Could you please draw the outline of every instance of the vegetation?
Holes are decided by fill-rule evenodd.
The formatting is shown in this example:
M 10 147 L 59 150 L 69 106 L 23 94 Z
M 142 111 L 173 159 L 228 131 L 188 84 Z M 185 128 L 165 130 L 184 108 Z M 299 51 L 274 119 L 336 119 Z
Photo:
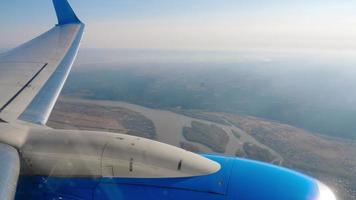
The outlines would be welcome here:
M 196 142 L 204 145 L 210 148 L 215 152 L 220 153 L 224 153 L 225 151 L 226 146 L 229 140 L 229 137 L 227 133 L 221 128 L 215 125 L 211 125 L 202 123 L 197 121 L 193 121 L 191 124 L 191 127 L 184 127 L 183 130 L 183 135 L 185 139 L 192 142 Z
M 266 162 L 272 162 L 275 158 L 275 156 L 267 149 L 261 147 L 257 145 L 250 143 L 244 143 L 243 148 L 244 152 L 245 152 L 247 157 L 252 159 L 261 161 Z
M 238 149 L 235 154 L 236 156 L 242 158 L 246 158 L 247 156 L 245 152 L 243 151 L 245 150 L 239 149 Z
M 178 114 L 184 115 L 192 118 L 199 119 L 216 123 L 224 125 L 229 125 L 227 126 L 231 125 L 222 118 L 214 114 L 212 114 L 204 112 L 197 110 L 190 110 L 174 109 L 169 110 Z
M 258 66 L 242 66 L 238 64 L 224 64 L 220 66 L 198 64 L 138 65 L 113 64 L 111 69 L 96 69 L 74 72 L 70 77 L 63 92 L 66 95 L 92 99 L 125 101 L 153 108 L 168 109 L 174 109 L 195 110 L 202 110 L 212 112 L 223 112 L 248 115 L 274 120 L 323 134 L 356 139 L 356 109 L 349 109 L 354 106 L 341 101 L 354 98 L 351 92 L 347 93 L 347 89 L 335 84 L 326 85 L 331 79 L 326 76 L 314 77 L 321 75 L 313 71 L 307 77 L 297 73 L 293 74 L 281 70 L 280 74 L 275 75 L 273 70 L 267 71 Z M 182 114 L 219 123 L 226 123 L 211 116 L 186 111 Z M 329 95 L 334 93 L 349 97 L 342 99 Z M 263 75 L 258 70 L 264 71 Z
M 233 135 L 238 139 L 242 138 L 241 137 L 240 133 L 235 130 L 232 130 Z
M 182 142 L 184 141 L 180 142 L 180 147 L 188 151 L 195 152 L 199 153 L 200 151 L 199 147 L 193 144 L 186 142 Z
M 105 107 L 91 104 L 67 102 L 63 102 L 59 101 L 56 106 L 48 124 L 50 126 L 54 128 L 75 128 L 83 130 L 97 130 L 113 132 L 119 132 L 151 139 L 156 139 L 156 132 L 155 127 L 152 121 L 141 114 L 124 108 L 114 107 Z

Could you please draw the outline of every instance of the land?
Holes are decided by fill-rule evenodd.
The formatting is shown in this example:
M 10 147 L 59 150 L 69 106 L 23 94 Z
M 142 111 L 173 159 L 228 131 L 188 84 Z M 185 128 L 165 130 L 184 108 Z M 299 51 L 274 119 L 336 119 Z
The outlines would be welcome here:
M 232 130 L 233 135 L 238 139 L 242 138 L 241 137 L 241 134 L 235 130 Z
M 356 97 L 352 86 L 356 85 L 354 78 L 356 74 L 351 75 L 348 67 L 341 68 L 339 61 L 335 70 L 324 66 L 330 63 L 308 62 L 296 62 L 285 59 L 270 63 L 212 63 L 123 63 L 85 64 L 83 69 L 73 70 L 63 91 L 64 95 L 86 99 L 131 102 L 131 103 L 151 108 L 169 110 L 193 118 L 224 124 L 224 120 L 205 113 L 210 112 L 218 112 L 259 117 L 265 119 L 272 120 L 302 128 L 311 132 L 346 139 L 356 139 L 356 111 L 355 107 Z M 343 68 L 345 75 L 340 75 Z
M 169 110 L 178 114 L 184 115 L 192 118 L 199 119 L 203 120 L 220 124 L 225 125 L 229 125 L 231 124 L 224 119 L 220 117 L 215 115 L 216 114 L 210 114 L 209 112 L 205 112 L 197 110 L 191 110 L 175 109 L 171 109 Z
M 213 125 L 206 124 L 196 121 L 192 121 L 191 126 L 192 127 L 183 127 L 183 135 L 188 141 L 200 143 L 200 144 L 205 145 L 209 147 L 215 152 L 220 153 L 224 153 L 226 150 L 226 146 L 229 140 L 229 137 L 227 133 L 221 128 L 217 126 L 212 124 Z
M 60 129 L 68 129 L 91 130 L 111 132 L 119 132 L 151 139 L 156 139 L 156 134 L 155 127 L 152 121 L 139 113 L 120 107 L 101 106 L 83 103 L 75 103 L 59 101 L 54 109 L 54 113 L 48 123 L 48 126 Z
M 332 186 L 338 194 L 339 199 L 356 199 L 356 141 L 344 140 L 337 138 L 326 137 L 315 133 L 311 133 L 302 129 L 272 121 L 249 116 L 224 115 L 224 118 L 228 120 L 255 138 L 262 143 L 277 151 L 284 159 L 283 166 L 301 171 L 314 177 L 316 177 Z
M 201 151 L 198 146 L 194 145 L 195 144 L 185 142 L 181 142 L 180 145 L 180 147 L 188 151 L 195 152 L 201 152 Z
M 141 136 L 157 140 L 195 152 L 206 153 L 221 153 L 268 162 L 294 169 L 318 178 L 332 187 L 337 193 L 339 199 L 356 199 L 356 145 L 355 141 L 322 136 L 302 129 L 278 122 L 250 116 L 192 110 L 183 111 L 178 108 L 173 112 L 164 110 L 152 109 L 122 102 L 108 101 L 88 100 L 73 98 L 61 98 L 56 106 L 48 124 L 54 128 L 75 129 L 108 131 Z M 185 113 L 184 115 L 177 113 Z
M 257 145 L 250 143 L 244 143 L 243 148 L 244 151 L 246 156 L 245 157 L 266 162 L 272 162 L 275 158 L 268 150 L 261 147 Z
M 125 51 L 107 51 L 95 50 L 84 53 L 84 57 L 79 56 L 78 64 L 70 75 L 62 95 L 76 99 L 61 98 L 60 103 L 70 104 L 70 107 L 56 107 L 51 125 L 56 127 L 123 132 L 142 136 L 187 149 L 191 151 L 205 153 L 220 153 L 224 150 L 225 155 L 256 159 L 291 168 L 318 178 L 328 184 L 337 192 L 339 200 L 356 199 L 355 167 L 356 137 L 356 95 L 354 91 L 356 71 L 350 70 L 350 66 L 355 66 L 354 56 L 345 55 L 340 57 L 327 54 L 327 60 L 305 54 L 285 54 L 281 52 L 275 55 L 265 52 L 215 52 Z M 207 127 L 214 126 L 228 134 L 228 142 L 217 142 L 205 140 L 202 133 L 188 135 L 195 140 L 188 141 L 183 131 L 198 132 L 192 125 L 193 120 Z M 97 109 L 86 114 L 87 106 L 73 113 L 71 107 L 79 107 L 85 105 Z M 127 115 L 133 120 L 128 123 L 120 117 Z M 214 133 L 205 131 L 209 137 L 214 138 Z M 66 120 L 76 115 L 78 119 Z M 148 123 L 139 123 L 144 119 Z M 56 115 L 62 111 L 62 116 Z M 101 117 L 92 118 L 97 115 Z

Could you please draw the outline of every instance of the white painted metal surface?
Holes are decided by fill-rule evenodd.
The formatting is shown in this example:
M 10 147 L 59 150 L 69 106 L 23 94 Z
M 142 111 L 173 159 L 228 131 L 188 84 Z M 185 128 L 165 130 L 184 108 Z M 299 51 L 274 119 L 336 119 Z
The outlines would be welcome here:
M 182 149 L 147 139 L 120 134 L 99 132 L 54 130 L 41 126 L 36 126 L 35 124 L 45 124 L 68 75 L 77 53 L 83 32 L 84 26 L 77 17 L 66 1 L 62 0 L 54 0 L 59 24 L 47 32 L 25 44 L 7 53 L 0 55 L 0 91 L 1 95 L 0 100 L 0 143 L 13 146 L 20 152 L 21 164 L 21 173 L 27 175 L 61 176 L 68 177 L 182 177 L 204 175 L 214 173 L 220 169 L 220 165 L 210 160 Z M 24 121 L 35 123 L 27 125 Z
M 25 175 L 39 175 L 61 177 L 139 177 L 143 178 L 174 177 L 185 177 L 205 175 L 217 172 L 220 168 L 219 164 L 204 157 L 170 145 L 138 137 L 121 134 L 100 132 L 80 131 L 72 131 L 37 128 L 20 127 L 2 123 L 0 127 L 2 134 L 0 134 L 0 143 L 10 144 L 19 150 L 21 157 L 21 173 Z
M 73 54 L 70 60 L 74 60 L 79 43 L 74 43 L 78 37 L 81 38 L 83 28 L 84 24 L 66 24 L 68 25 L 56 26 L 46 33 L 15 49 L 4 54 L 0 55 L 0 118 L 7 121 L 15 121 L 27 107 L 42 88 L 54 73 L 58 69 L 68 53 Z M 47 92 L 48 97 L 59 95 Z M 75 52 L 69 52 L 74 44 Z M 58 83 L 57 86 L 60 90 L 63 84 Z M 53 106 L 49 106 L 48 110 L 52 110 Z M 67 74 L 65 74 L 61 77 L 65 79 Z M 68 63 L 70 64 L 69 69 L 72 63 Z
M 12 200 L 14 197 L 16 192 L 16 188 L 19 175 L 20 167 L 19 155 L 15 148 L 5 144 L 0 144 L 0 199 L 3 200 Z
M 51 112 L 70 71 L 78 50 L 84 29 L 84 25 L 80 22 L 66 0 L 53 0 L 58 19 L 58 25 L 47 32 L 11 51 L 0 55 L 0 170 L 0 199 L 13 199 L 19 174 L 32 176 L 36 175 L 60 177 L 138 177 L 142 178 L 187 177 L 205 175 L 217 172 L 220 168 L 219 164 L 204 157 L 173 146 L 142 138 L 119 134 L 100 132 L 54 130 L 44 126 Z

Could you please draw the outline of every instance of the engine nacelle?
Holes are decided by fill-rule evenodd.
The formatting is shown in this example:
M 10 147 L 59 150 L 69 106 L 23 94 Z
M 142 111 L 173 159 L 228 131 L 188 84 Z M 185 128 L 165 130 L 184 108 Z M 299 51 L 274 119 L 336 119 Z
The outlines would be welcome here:
M 13 130 L 8 134 L 1 134 L 0 141 L 15 146 L 20 151 L 21 165 L 21 175 L 35 175 L 61 177 L 131 177 L 146 178 L 183 177 L 206 175 L 217 172 L 220 168 L 219 164 L 202 156 L 187 151 L 173 146 L 142 138 L 122 134 L 101 132 L 59 130 L 39 128 L 32 128 L 25 130 Z M 11 138 L 16 138 L 16 141 L 11 141 Z

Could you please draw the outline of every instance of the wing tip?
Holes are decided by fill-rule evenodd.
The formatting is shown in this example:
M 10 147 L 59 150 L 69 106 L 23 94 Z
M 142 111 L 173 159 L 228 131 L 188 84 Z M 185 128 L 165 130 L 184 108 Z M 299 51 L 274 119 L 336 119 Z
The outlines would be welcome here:
M 81 23 L 81 22 L 77 16 L 70 5 L 67 0 L 53 0 L 53 4 L 55 9 L 58 21 L 58 25 L 61 25 L 75 23 Z

